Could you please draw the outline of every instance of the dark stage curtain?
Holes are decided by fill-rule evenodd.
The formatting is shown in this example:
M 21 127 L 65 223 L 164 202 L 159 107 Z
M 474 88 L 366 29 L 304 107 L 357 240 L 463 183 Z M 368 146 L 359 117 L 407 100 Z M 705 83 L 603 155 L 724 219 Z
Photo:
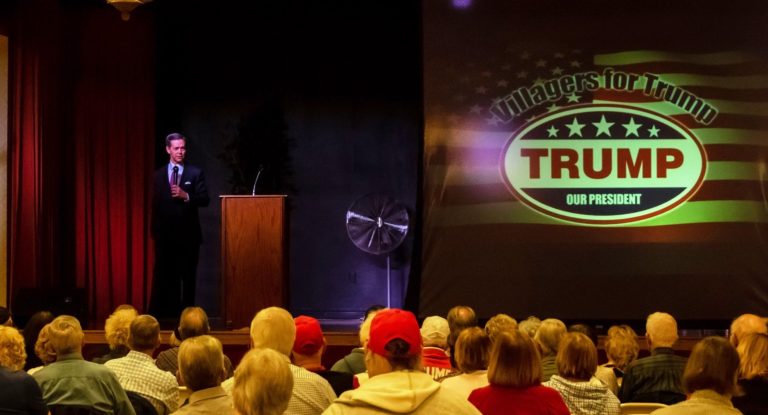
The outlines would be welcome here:
M 147 300 L 152 258 L 148 227 L 151 176 L 154 159 L 154 27 L 148 15 L 136 15 L 128 22 L 122 22 L 117 12 L 107 7 L 87 7 L 63 9 L 56 1 L 37 0 L 21 3 L 11 41 L 13 56 L 12 88 L 10 269 L 12 292 L 17 293 L 24 288 L 73 290 L 85 290 L 85 316 L 93 326 L 98 326 L 117 304 L 128 303 L 142 310 Z

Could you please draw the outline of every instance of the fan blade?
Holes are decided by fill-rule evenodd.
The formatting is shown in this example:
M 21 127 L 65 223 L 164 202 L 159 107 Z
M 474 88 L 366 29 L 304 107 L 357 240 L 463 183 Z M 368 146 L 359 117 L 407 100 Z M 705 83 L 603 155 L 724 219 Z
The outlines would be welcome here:
M 348 222 L 350 218 L 354 218 L 369 222 L 377 222 L 376 220 L 354 212 L 348 211 L 347 214 L 347 222 Z
M 371 236 L 368 243 L 368 247 L 370 248 L 373 242 L 373 240 L 377 233 L 375 228 L 374 230 L 371 234 Z
M 408 225 L 401 225 L 388 222 L 384 221 L 383 224 L 396 229 L 403 233 L 407 232 L 408 228 Z

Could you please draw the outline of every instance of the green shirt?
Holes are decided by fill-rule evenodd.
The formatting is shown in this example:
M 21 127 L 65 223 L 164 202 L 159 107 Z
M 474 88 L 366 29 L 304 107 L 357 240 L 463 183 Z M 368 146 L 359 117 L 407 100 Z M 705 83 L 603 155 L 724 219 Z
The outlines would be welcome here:
M 85 361 L 80 353 L 60 355 L 57 361 L 36 372 L 33 376 L 40 386 L 43 394 L 43 399 L 49 407 L 54 405 L 69 406 L 83 406 L 92 408 L 106 414 L 123 415 L 135 415 L 135 412 L 125 392 L 119 383 L 116 377 L 108 368 L 96 363 Z

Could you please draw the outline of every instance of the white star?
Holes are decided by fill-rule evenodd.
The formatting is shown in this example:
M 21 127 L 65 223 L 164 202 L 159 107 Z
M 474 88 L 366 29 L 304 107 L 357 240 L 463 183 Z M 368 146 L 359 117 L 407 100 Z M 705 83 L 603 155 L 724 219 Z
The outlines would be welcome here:
M 557 138 L 557 133 L 560 131 L 552 125 L 549 129 L 545 130 L 548 132 L 548 138 L 553 138 L 551 137 Z
M 487 92 L 487 88 L 482 86 L 480 87 L 475 88 L 475 92 L 478 94 L 485 94 Z
M 568 104 L 569 103 L 578 103 L 581 97 L 580 96 L 575 94 L 575 92 L 571 94 L 567 96 L 566 96 Z
M 660 129 L 659 129 L 654 125 L 652 125 L 652 127 L 648 129 L 649 133 L 649 137 L 659 137 L 659 133 Z
M 569 130 L 569 133 L 568 137 L 573 137 L 571 136 L 577 135 L 580 137 L 582 137 L 581 129 L 586 125 L 584 124 L 579 124 L 576 117 L 574 117 L 573 122 L 570 124 L 566 124 L 566 126 Z
M 551 72 L 553 75 L 561 75 L 563 73 L 563 69 L 559 67 L 556 67 L 552 69 Z
M 481 113 L 483 108 L 480 106 L 476 104 L 470 108 L 470 112 L 477 114 L 479 114 Z
M 507 87 L 509 83 L 508 81 L 504 80 L 500 80 L 495 84 L 499 87 Z
M 577 68 L 581 67 L 581 63 L 578 61 L 575 60 L 570 62 L 570 66 L 573 67 Z
M 611 122 L 611 123 L 607 122 L 605 115 L 602 115 L 601 120 L 597 123 L 592 123 L 596 128 L 597 130 L 596 137 L 601 136 L 599 135 L 604 134 L 610 137 L 610 127 L 616 123 Z
M 497 126 L 498 124 L 501 120 L 499 119 L 494 115 L 492 118 L 488 119 L 485 120 L 487 124 L 493 126 Z
M 525 51 L 520 55 L 520 59 L 525 60 L 529 59 L 530 55 L 531 54 L 527 51 Z
M 638 129 L 643 125 L 641 124 L 636 124 L 633 117 L 631 117 L 629 123 L 627 124 L 622 124 L 622 126 L 626 129 L 626 133 L 625 137 L 628 137 L 633 134 L 637 137 L 639 137 Z
M 541 59 L 536 62 L 536 67 L 546 67 L 547 62 L 545 60 Z
M 523 70 L 517 72 L 516 76 L 518 77 L 516 78 L 526 78 L 528 76 L 528 72 L 527 72 Z
M 552 55 L 556 58 L 562 58 L 565 56 L 561 53 L 559 52 L 557 52 Z
M 539 77 L 534 80 L 534 84 L 542 84 L 546 81 L 544 79 Z
M 560 107 L 554 103 L 547 107 L 548 112 L 553 112 L 560 108 Z

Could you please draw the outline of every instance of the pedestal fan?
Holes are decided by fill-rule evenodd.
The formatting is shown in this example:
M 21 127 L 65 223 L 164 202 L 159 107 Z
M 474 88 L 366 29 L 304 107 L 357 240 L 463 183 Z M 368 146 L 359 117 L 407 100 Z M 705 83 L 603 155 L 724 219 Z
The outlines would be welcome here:
M 391 307 L 391 274 L 390 253 L 402 243 L 407 235 L 409 223 L 409 215 L 404 205 L 392 197 L 380 194 L 368 194 L 357 199 L 348 209 L 346 215 L 346 227 L 349 238 L 358 248 L 365 252 L 376 255 L 386 255 L 387 283 L 387 307 Z

